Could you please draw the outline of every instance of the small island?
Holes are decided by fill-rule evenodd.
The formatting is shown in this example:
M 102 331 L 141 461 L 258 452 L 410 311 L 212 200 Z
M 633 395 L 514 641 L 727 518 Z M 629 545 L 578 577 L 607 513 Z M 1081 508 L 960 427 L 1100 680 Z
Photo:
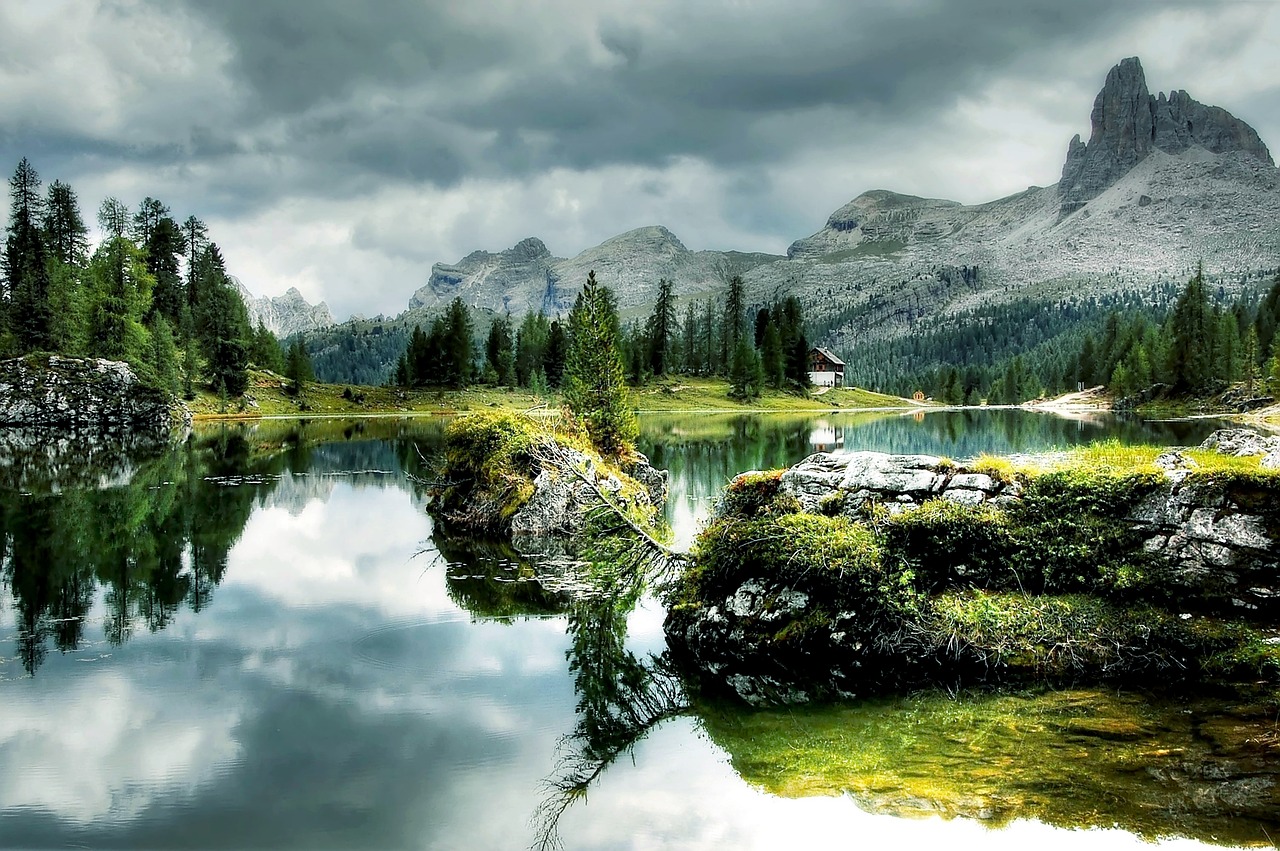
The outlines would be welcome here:
M 1224 430 L 1198 449 L 1174 450 L 1097 445 L 1050 456 L 1011 459 L 984 457 L 962 464 L 940 457 L 873 453 L 816 454 L 787 470 L 745 473 L 732 480 L 710 525 L 702 533 L 672 594 L 666 628 L 670 645 L 700 678 L 755 704 L 806 702 L 818 698 L 850 698 L 929 685 L 1108 682 L 1257 687 L 1274 699 L 1280 676 L 1280 459 L 1277 442 L 1243 430 Z

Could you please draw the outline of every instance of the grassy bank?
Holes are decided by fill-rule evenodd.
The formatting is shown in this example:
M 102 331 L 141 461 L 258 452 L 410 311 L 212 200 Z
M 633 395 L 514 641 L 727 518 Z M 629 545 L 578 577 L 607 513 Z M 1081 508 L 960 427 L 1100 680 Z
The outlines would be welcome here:
M 308 383 L 300 396 L 288 391 L 288 382 L 274 373 L 254 370 L 250 374 L 250 387 L 243 398 L 224 400 L 203 388 L 188 405 L 196 419 L 339 415 L 356 416 L 384 414 L 445 414 L 492 409 L 525 410 L 542 405 L 558 406 L 556 396 L 538 396 L 523 389 L 477 385 L 464 390 L 396 388 L 392 387 Z M 709 378 L 685 378 L 679 381 L 654 382 L 632 390 L 634 404 L 641 412 L 716 411 L 725 412 L 780 411 L 818 411 L 913 407 L 914 402 L 854 388 L 831 389 L 824 393 L 804 395 L 772 391 L 745 403 L 730 399 L 728 381 Z

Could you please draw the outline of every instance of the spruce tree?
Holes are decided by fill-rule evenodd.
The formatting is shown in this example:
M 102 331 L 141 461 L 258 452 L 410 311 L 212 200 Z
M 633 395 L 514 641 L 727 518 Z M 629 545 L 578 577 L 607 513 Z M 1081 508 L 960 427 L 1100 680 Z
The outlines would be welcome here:
M 1211 348 L 1214 330 L 1210 324 L 1210 313 L 1204 283 L 1202 266 L 1198 266 L 1196 274 L 1191 278 L 1176 304 L 1168 323 L 1168 335 L 1170 339 L 1169 370 L 1175 388 L 1182 392 L 1193 392 L 1205 389 L 1212 377 Z
M 653 310 L 646 324 L 647 356 L 649 370 L 656 376 L 666 375 L 671 368 L 671 352 L 677 325 L 677 321 L 672 281 L 662 278 L 659 282 L 658 297 Z
M 621 455 L 631 449 L 638 434 L 638 420 L 631 405 L 619 343 L 619 326 L 615 303 L 611 290 L 597 283 L 592 270 L 583 289 L 579 294 L 569 317 L 569 348 L 564 377 L 564 396 L 569 409 L 584 422 L 594 444 L 605 454 Z
M 23 352 L 50 348 L 52 341 L 52 315 L 49 301 L 50 281 L 44 233 L 42 228 L 45 209 L 43 197 L 40 192 L 41 180 L 31 164 L 24 156 L 10 181 L 11 207 L 5 247 L 4 267 L 9 305 L 8 324 L 18 351 Z

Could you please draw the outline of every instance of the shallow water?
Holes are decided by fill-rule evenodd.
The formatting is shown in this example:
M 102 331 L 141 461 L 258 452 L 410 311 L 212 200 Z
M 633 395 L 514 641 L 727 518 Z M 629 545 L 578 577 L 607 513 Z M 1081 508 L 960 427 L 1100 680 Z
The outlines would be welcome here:
M 1044 778 L 1002 769 L 983 768 L 985 758 L 1062 766 L 1045 755 L 1099 731 L 1046 723 L 1053 710 L 1043 701 L 978 711 L 937 695 L 784 714 L 797 728 L 780 737 L 779 715 L 692 700 L 664 659 L 661 605 L 645 594 L 604 604 L 582 601 L 572 575 L 543 574 L 499 544 L 435 540 L 422 500 L 423 459 L 440 440 L 440 420 L 213 426 L 169 453 L 128 459 L 102 481 L 67 463 L 0 495 L 4 553 L 0 640 L 0 847 L 523 848 L 545 838 L 546 817 L 564 805 L 556 835 L 570 848 L 969 847 L 1149 847 L 1142 836 L 1181 835 L 1188 846 L 1214 840 L 1218 820 L 1158 818 L 1161 809 L 1242 807 L 1218 791 L 1175 800 L 1139 778 L 1133 788 L 1084 781 L 1071 819 L 1034 803 L 1072 783 L 1070 770 Z M 984 451 L 1038 451 L 1108 435 L 1127 442 L 1198 442 L 1213 424 L 1076 423 L 1025 413 L 975 412 L 911 417 L 646 417 L 641 447 L 673 474 L 670 514 L 678 539 L 689 541 L 715 492 L 736 472 L 793 463 L 818 448 L 874 448 L 965 456 Z M 871 741 L 919 754 L 907 777 L 955 776 L 951 785 L 888 776 L 868 785 L 865 768 L 840 756 Z M 1035 740 L 1010 753 L 987 747 L 991 724 L 1039 725 Z M 1272 821 L 1230 814 L 1237 826 L 1218 842 L 1258 842 Z M 1144 720 L 1140 726 L 1163 749 L 1183 728 Z M 1248 757 L 1274 767 L 1276 756 L 1264 734 Z M 584 777 L 591 778 L 585 800 L 554 795 Z M 957 739 L 951 747 L 906 746 L 918 740 Z M 1132 806 L 1103 805 L 1118 795 L 1137 796 Z M 1100 696 L 1082 715 L 1107 716 Z M 1082 782 L 1105 764 L 1083 760 Z M 781 756 L 792 743 L 805 754 L 791 763 Z M 965 717 L 980 734 L 956 732 Z

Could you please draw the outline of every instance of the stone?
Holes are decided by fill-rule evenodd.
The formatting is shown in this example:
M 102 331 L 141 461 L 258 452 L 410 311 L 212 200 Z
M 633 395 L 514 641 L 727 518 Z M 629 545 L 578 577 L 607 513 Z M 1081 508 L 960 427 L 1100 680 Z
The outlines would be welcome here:
M 983 491 L 959 488 L 952 488 L 943 493 L 942 498 L 962 505 L 973 506 L 981 505 L 985 501 L 986 495 Z
M 1280 438 L 1264 436 L 1253 430 L 1240 428 L 1218 429 L 1202 442 L 1200 448 L 1213 450 L 1225 455 L 1237 457 L 1247 457 L 1260 455 L 1267 456 L 1280 451 Z
M 40 430 L 50 429 L 89 434 L 129 434 L 167 437 L 172 430 L 190 425 L 191 414 L 179 401 L 160 390 L 143 384 L 126 362 L 47 355 L 13 359 L 0 362 L 0 425 Z
M 989 494 L 998 490 L 998 484 L 989 476 L 984 474 L 966 473 L 961 473 L 953 476 L 948 483 L 948 488 L 961 488 L 978 490 Z

